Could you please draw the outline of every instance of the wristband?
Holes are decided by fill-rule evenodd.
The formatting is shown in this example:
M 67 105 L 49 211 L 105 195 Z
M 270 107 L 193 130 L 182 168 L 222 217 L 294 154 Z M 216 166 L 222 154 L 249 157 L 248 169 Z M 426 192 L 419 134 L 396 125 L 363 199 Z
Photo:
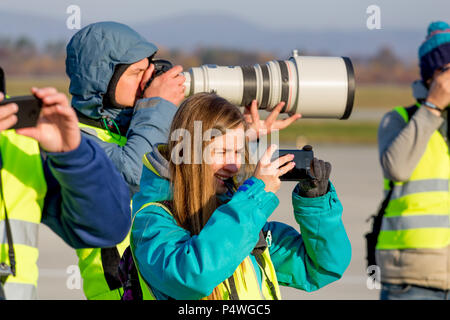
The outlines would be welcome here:
M 434 104 L 428 101 L 426 101 L 422 104 L 432 109 L 439 111 L 441 114 L 442 112 L 442 110 Z

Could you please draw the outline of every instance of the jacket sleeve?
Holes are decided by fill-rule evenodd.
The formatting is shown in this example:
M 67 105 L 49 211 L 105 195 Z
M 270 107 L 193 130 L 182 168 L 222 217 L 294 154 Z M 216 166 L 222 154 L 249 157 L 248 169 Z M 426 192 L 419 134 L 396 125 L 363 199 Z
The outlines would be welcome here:
M 232 275 L 241 262 L 249 255 L 259 238 L 259 233 L 268 218 L 278 204 L 278 199 L 273 193 L 264 191 L 264 182 L 255 178 L 250 178 L 239 189 L 228 203 L 221 206 L 214 212 L 204 227 L 198 235 L 192 235 L 187 231 L 177 225 L 174 219 L 158 206 L 153 205 L 146 207 L 137 213 L 132 228 L 132 248 L 141 274 L 150 285 L 165 294 L 176 299 L 199 299 L 209 295 L 216 286 Z
M 119 146 L 113 143 L 104 142 L 96 137 L 84 133 L 86 137 L 95 140 L 104 150 L 122 175 L 129 186 L 132 194 L 136 193 L 139 189 L 139 183 L 142 171 L 142 158 L 145 153 L 150 152 L 152 148 L 156 143 L 167 143 L 170 126 L 174 115 L 177 109 L 175 105 L 168 101 L 161 98 L 151 98 L 147 99 L 142 99 L 137 102 L 133 116 L 127 134 L 127 143 L 123 146 Z
M 127 186 L 114 166 L 100 147 L 92 141 L 82 138 L 80 145 L 77 149 L 66 153 L 48 153 L 44 166 L 44 171 L 47 184 L 47 192 L 44 202 L 42 222 L 47 225 L 69 245 L 75 248 L 110 247 L 122 241 L 128 233 L 131 225 L 130 199 Z
M 293 190 L 292 198 L 295 218 L 300 227 L 301 234 L 293 228 L 285 224 L 277 222 L 270 222 L 265 225 L 264 231 L 270 230 L 272 237 L 272 243 L 269 250 L 276 272 L 278 281 L 281 285 L 288 286 L 304 290 L 308 292 L 314 291 L 340 278 L 351 261 L 351 246 L 341 219 L 342 206 L 330 181 L 330 189 L 328 193 L 320 197 L 314 198 L 304 198 L 298 195 L 297 188 Z
M 422 107 L 417 110 L 408 123 L 395 111 L 388 112 L 381 120 L 378 131 L 378 138 L 379 158 L 383 172 L 385 178 L 395 181 L 404 181 L 408 180 L 424 153 L 431 135 L 439 128 L 444 118 L 436 116 L 425 107 Z

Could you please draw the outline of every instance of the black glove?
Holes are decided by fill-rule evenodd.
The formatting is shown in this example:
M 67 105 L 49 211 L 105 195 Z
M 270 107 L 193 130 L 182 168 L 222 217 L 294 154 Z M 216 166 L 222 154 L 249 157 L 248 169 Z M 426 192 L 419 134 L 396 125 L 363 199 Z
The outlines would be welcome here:
M 329 189 L 329 179 L 331 171 L 331 164 L 315 158 L 311 162 L 311 177 L 305 179 L 299 180 L 298 187 L 298 194 L 303 197 L 312 198 L 321 196 L 327 193 Z

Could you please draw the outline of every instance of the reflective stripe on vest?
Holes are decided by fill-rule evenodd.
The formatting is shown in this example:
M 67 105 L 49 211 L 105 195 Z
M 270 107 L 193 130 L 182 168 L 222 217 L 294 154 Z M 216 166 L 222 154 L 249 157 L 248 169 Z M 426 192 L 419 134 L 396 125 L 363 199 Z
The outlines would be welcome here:
M 432 191 L 448 193 L 449 191 L 449 179 L 425 179 L 427 180 L 422 180 L 408 181 L 401 185 L 394 185 L 393 192 L 390 199 L 392 200 L 413 194 L 427 192 L 434 192 Z
M 6 299 L 35 299 L 37 295 L 38 270 L 37 261 L 39 253 L 37 247 L 38 229 L 42 215 L 42 210 L 47 188 L 43 170 L 39 144 L 33 139 L 16 134 L 14 130 L 7 130 L 0 133 L 0 149 L 2 160 L 1 176 L 4 199 L 4 203 L 0 203 L 0 261 L 9 264 L 8 249 L 5 230 L 4 211 L 6 205 L 14 246 L 16 265 L 16 276 L 9 276 L 4 287 Z
M 37 298 L 37 290 L 35 285 L 24 283 L 20 283 L 8 282 L 8 280 L 4 286 L 5 292 L 9 292 L 6 296 L 8 300 L 36 300 Z
M 243 262 L 233 274 L 238 297 L 241 300 L 266 300 L 281 299 L 281 296 L 275 270 L 271 260 L 268 247 L 266 248 L 261 256 L 264 262 L 264 269 L 258 264 L 261 271 L 261 287 L 259 284 L 255 268 L 249 256 L 245 258 Z M 131 239 L 131 250 L 138 273 L 144 300 L 146 299 L 155 300 L 155 296 L 152 292 L 150 287 L 144 279 L 141 274 L 138 267 L 137 261 L 134 256 L 134 241 Z M 227 279 L 218 285 L 219 290 L 222 294 L 223 300 L 230 300 L 230 284 L 228 279 Z M 160 203 L 152 202 L 143 205 L 136 213 L 134 217 L 143 209 L 151 205 L 155 205 L 162 208 L 171 215 L 172 215 L 169 209 Z M 269 284 L 265 275 L 267 275 L 273 284 L 276 293 L 276 297 L 273 297 Z
M 123 294 L 123 290 L 116 277 L 118 270 L 117 258 L 120 258 L 125 250 L 129 245 L 129 233 L 126 238 L 119 244 L 115 247 L 109 248 L 95 248 L 77 249 L 76 251 L 78 258 L 78 265 L 80 269 L 80 273 L 83 280 L 83 290 L 87 299 L 92 300 L 121 300 Z M 78 124 L 81 130 L 96 137 L 105 142 L 112 143 L 122 146 L 126 144 L 127 138 L 122 136 L 111 134 L 106 130 L 80 123 Z
M 393 192 L 383 217 L 381 229 L 376 249 L 395 249 L 444 248 L 450 244 L 450 194 L 449 189 L 450 165 L 449 148 L 441 134 L 436 130 L 431 137 L 424 153 L 407 182 L 394 182 Z M 408 123 L 408 115 L 405 108 L 394 108 L 399 113 Z M 385 178 L 385 192 L 389 191 L 389 181 Z

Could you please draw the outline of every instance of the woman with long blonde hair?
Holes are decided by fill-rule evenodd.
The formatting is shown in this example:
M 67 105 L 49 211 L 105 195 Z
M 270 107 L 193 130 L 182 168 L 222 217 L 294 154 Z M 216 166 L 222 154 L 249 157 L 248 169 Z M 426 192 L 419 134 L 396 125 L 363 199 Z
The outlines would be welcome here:
M 295 217 L 301 228 L 302 234 L 286 224 L 266 221 L 280 202 L 276 195 L 281 183 L 279 177 L 294 168 L 293 155 L 287 155 L 271 161 L 276 148 L 271 145 L 256 165 L 251 165 L 246 134 L 249 124 L 238 108 L 214 94 L 203 93 L 194 95 L 183 102 L 172 121 L 168 145 L 162 144 L 144 157 L 144 166 L 140 190 L 133 198 L 133 211 L 134 219 L 131 236 L 131 248 L 138 271 L 144 298 L 161 299 L 280 299 L 279 284 L 312 291 L 340 278 L 350 261 L 350 244 L 341 220 L 342 208 L 333 186 L 328 180 L 331 169 L 330 164 L 314 159 L 313 170 L 315 184 L 300 181 L 292 195 Z

